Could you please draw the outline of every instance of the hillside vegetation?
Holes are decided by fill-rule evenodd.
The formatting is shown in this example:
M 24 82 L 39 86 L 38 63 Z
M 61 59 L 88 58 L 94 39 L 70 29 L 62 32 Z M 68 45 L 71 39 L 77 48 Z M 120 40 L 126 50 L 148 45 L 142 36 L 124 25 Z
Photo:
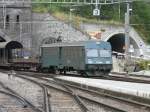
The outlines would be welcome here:
M 71 12 L 71 22 L 77 27 L 79 26 L 81 22 L 100 23 L 112 24 L 116 24 L 123 25 L 124 23 L 124 15 L 126 11 L 126 4 L 122 4 L 108 5 L 101 6 L 101 15 L 97 17 L 95 17 L 92 15 L 93 9 L 96 7 L 92 5 L 80 6 L 74 6 L 58 4 L 41 4 L 43 5 L 35 4 L 33 6 L 33 11 L 36 12 L 48 12 L 54 15 L 55 16 L 59 19 L 69 22 L 70 12 L 70 8 L 75 9 L 75 10 Z M 143 2 L 135 2 L 131 5 L 133 10 L 132 10 L 130 18 L 131 25 L 135 28 L 147 43 L 150 43 L 150 4 Z M 43 0 L 38 0 L 41 1 Z M 120 12 L 119 10 L 120 8 Z

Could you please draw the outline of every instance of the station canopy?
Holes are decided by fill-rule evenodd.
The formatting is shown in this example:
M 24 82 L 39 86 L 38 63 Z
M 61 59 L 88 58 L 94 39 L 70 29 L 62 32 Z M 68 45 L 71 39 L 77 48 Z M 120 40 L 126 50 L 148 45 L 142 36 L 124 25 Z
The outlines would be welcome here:
M 23 46 L 20 42 L 14 41 L 9 41 L 7 42 L 0 42 L 0 49 L 6 49 L 4 48 L 9 49 L 16 49 L 23 48 Z

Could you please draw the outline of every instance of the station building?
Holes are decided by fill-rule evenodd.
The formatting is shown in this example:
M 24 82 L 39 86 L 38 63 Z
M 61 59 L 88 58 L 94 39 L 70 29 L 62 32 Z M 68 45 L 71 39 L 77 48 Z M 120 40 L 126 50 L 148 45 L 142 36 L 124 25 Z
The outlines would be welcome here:
M 0 4 L 0 31 L 1 29 L 0 35 L 2 38 L 0 39 L 4 38 L 3 35 L 7 35 L 11 40 L 20 42 L 26 48 L 31 48 L 32 40 L 31 38 L 32 34 L 32 23 L 31 25 L 32 15 L 31 4 L 27 3 L 22 3 L 18 1 L 23 1 L 21 0 L 11 0 L 9 4 L 9 2 L 6 4 Z M 30 2 L 32 0 L 25 0 Z M 1 1 L 3 1 L 4 0 L 0 0 Z
M 31 4 L 27 3 L 29 4 L 18 2 L 23 0 L 10 0 L 10 2 L 8 2 L 5 4 L 0 4 L 0 63 L 3 64 L 5 63 L 6 65 L 9 60 L 7 59 L 11 59 L 14 51 L 18 49 L 24 48 L 31 49 L 31 45 L 32 41 L 31 37 L 32 35 L 32 23 L 31 25 L 32 15 Z M 32 0 L 25 0 L 30 2 Z M 4 1 L 2 0 L 0 0 L 0 1 Z

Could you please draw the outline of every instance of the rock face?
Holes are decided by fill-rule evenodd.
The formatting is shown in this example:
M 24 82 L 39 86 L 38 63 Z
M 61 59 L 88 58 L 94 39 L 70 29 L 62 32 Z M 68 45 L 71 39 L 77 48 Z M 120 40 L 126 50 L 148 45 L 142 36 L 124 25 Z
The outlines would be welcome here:
M 39 51 L 39 48 L 36 46 L 40 46 L 43 43 L 50 40 L 51 39 L 55 38 L 56 39 L 61 38 L 63 42 L 64 41 L 82 41 L 87 40 L 90 38 L 87 35 L 76 29 L 69 24 L 66 23 L 62 21 L 60 21 L 55 18 L 49 14 L 44 14 L 34 13 L 33 16 L 33 21 L 36 21 L 33 24 L 32 36 L 33 42 L 33 49 L 35 49 L 34 51 Z M 37 55 L 38 52 L 36 52 Z

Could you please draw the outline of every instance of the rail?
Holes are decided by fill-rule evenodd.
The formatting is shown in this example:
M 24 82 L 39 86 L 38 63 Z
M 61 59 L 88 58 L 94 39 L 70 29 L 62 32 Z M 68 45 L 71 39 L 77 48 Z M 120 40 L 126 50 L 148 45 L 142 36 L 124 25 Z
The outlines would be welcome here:
M 25 80 L 27 80 L 38 85 L 43 89 L 44 99 L 44 108 L 45 112 L 52 112 L 49 110 L 51 110 L 49 106 L 50 104 L 49 105 L 48 95 L 49 97 L 47 90 L 47 88 L 43 85 L 42 84 L 35 81 L 31 79 L 25 77 L 19 76 L 18 75 L 16 76 Z
M 82 101 L 83 98 L 88 100 L 88 101 L 92 102 L 91 100 L 93 99 L 90 99 L 85 96 L 83 96 L 79 94 L 74 93 L 72 90 L 70 90 L 70 88 L 73 89 L 75 89 L 75 87 L 71 85 L 66 84 L 58 82 L 54 80 L 52 81 L 53 80 L 49 80 L 49 83 L 58 84 L 61 86 L 64 85 L 62 86 L 66 89 L 61 89 L 57 87 L 51 86 L 48 84 L 43 84 L 46 86 L 50 88 L 58 89 L 59 91 L 63 91 L 68 93 L 69 94 L 73 94 L 77 95 L 77 97 L 81 98 L 78 100 Z M 114 100 L 119 100 L 124 102 L 128 102 L 130 104 L 138 105 L 143 106 L 142 104 L 132 101 L 129 100 L 116 97 L 110 95 L 110 96 L 107 94 L 100 94 L 106 97 L 107 96 L 111 97 L 109 98 L 114 98 Z M 115 108 L 115 110 L 120 112 L 124 112 L 126 110 L 119 109 L 115 107 L 108 105 L 104 103 L 102 103 L 98 101 L 96 101 L 94 100 L 93 102 L 97 102 L 97 104 L 99 104 L 100 106 L 100 104 L 105 106 L 109 108 L 112 108 L 114 110 Z M 93 93 L 93 91 L 86 90 L 82 88 L 82 91 L 83 90 L 87 92 L 88 93 Z M 39 77 L 33 77 L 38 79 L 40 80 L 44 80 L 46 79 L 37 78 Z M 148 105 L 143 105 L 145 106 L 147 106 L 149 109 L 149 106 Z M 31 77 L 33 78 L 32 75 Z M 77 88 L 80 89 L 81 89 L 81 88 Z M 28 78 L 30 78 L 29 76 Z
M 111 72 L 109 76 L 108 77 L 104 77 L 109 80 L 123 81 L 128 82 L 141 83 L 150 84 L 150 76 L 145 76 L 135 75 L 124 73 L 115 72 Z
M 78 86 L 80 85 L 76 85 L 72 83 L 72 84 L 68 82 L 62 82 L 61 84 L 69 86 L 69 87 L 74 89 L 78 89 L 82 91 L 84 91 L 88 93 L 92 93 L 98 95 L 98 96 L 102 96 L 112 98 L 112 99 L 122 101 L 130 104 L 139 105 L 137 106 L 145 107 L 150 109 L 150 103 L 148 99 L 148 103 L 142 103 L 135 100 L 129 97 L 128 98 L 127 100 L 124 96 L 124 98 L 119 96 L 114 96 L 113 94 L 109 94 L 109 89 L 108 91 L 103 89 L 102 91 L 104 91 L 102 93 L 98 91 L 91 89 L 90 91 L 90 87 L 88 88 L 84 87 L 86 88 L 82 87 Z M 55 79 L 60 82 L 62 81 L 57 79 Z M 145 100 L 144 97 L 143 100 Z
M 31 103 L 26 99 L 20 95 L 10 88 L 6 86 L 5 85 L 4 83 L 0 82 L 0 84 L 5 90 L 10 91 L 8 93 L 4 92 L 2 93 L 8 94 L 19 99 L 19 100 L 23 102 L 24 106 L 25 107 L 30 106 L 34 111 L 39 112 L 44 112 L 38 109 Z M 2 92 L 2 91 L 1 90 L 1 92 Z
M 119 97 L 114 96 L 114 94 L 108 94 L 109 92 L 106 92 L 107 90 L 101 90 L 104 91 L 104 93 L 103 92 L 101 93 L 101 92 L 97 92 L 95 90 L 92 89 L 90 90 L 90 88 L 87 89 L 87 88 L 82 88 L 81 87 L 77 85 L 76 87 L 75 85 L 71 84 L 68 83 L 68 82 L 66 82 L 65 83 L 64 82 L 63 83 L 59 81 L 57 81 L 54 78 L 53 74 L 52 76 L 49 75 L 49 77 L 51 77 L 51 79 L 53 79 L 53 80 L 48 80 L 49 79 L 41 78 L 41 77 L 47 77 L 48 75 L 43 73 L 34 73 L 32 72 L 33 74 L 32 75 L 29 75 L 29 74 L 31 74 L 31 72 L 26 72 L 25 74 L 24 72 L 19 72 L 19 77 L 21 74 L 22 78 L 26 77 L 24 75 L 26 75 L 27 79 L 29 78 L 30 79 L 30 76 L 31 78 L 35 78 L 39 80 L 44 80 L 48 82 L 46 84 L 44 83 L 43 82 L 41 84 L 44 85 L 45 87 L 47 87 L 47 88 L 53 88 L 60 91 L 63 91 L 71 95 L 77 95 L 77 97 L 81 98 L 79 100 L 82 101 L 83 98 L 83 96 L 80 95 L 80 94 L 77 94 L 71 90 L 70 89 L 73 89 L 74 90 L 76 88 L 76 89 L 80 89 L 81 91 L 86 91 L 86 93 L 93 93 L 93 94 L 97 94 L 97 95 L 105 96 L 106 97 L 106 96 L 114 99 L 114 100 L 122 101 L 122 102 L 125 102 L 132 105 L 136 105 L 136 106 L 144 107 L 149 109 L 150 108 L 150 105 L 149 105 L 150 103 L 146 101 L 146 102 L 144 102 L 146 100 L 142 98 L 142 99 L 139 98 L 138 96 L 135 101 L 135 98 L 134 98 L 130 96 L 128 97 L 128 99 L 126 97 L 120 97 L 120 96 Z M 63 88 L 59 88 L 56 85 L 59 85 L 59 86 L 63 87 Z M 50 85 L 48 83 L 54 84 L 53 85 Z M 100 104 L 101 102 L 97 102 L 97 105 L 98 103 Z M 109 105 L 106 105 L 107 107 L 109 107 Z M 105 104 L 101 104 L 101 105 L 105 105 Z M 39 82 L 36 80 L 36 82 Z M 86 99 L 87 97 L 84 98 Z M 38 76 L 38 74 L 40 75 Z M 64 90 L 63 88 L 65 88 Z M 141 100 L 143 101 L 141 102 Z M 35 74 L 33 75 L 33 74 Z M 29 76 L 28 75 L 29 75 Z M 139 99 L 138 98 L 139 98 Z M 89 99 L 90 100 L 90 99 Z M 91 101 L 90 101 L 91 102 Z M 113 107 L 112 108 L 113 108 Z M 122 111 L 123 111 L 123 110 Z
M 79 104 L 79 106 L 81 106 L 81 108 L 83 112 L 88 112 L 88 110 L 85 105 L 82 102 L 77 95 L 75 95 L 72 93 L 72 91 L 70 91 L 70 89 L 68 88 L 68 91 L 65 91 L 65 92 L 67 92 L 67 94 L 70 94 L 71 96 L 73 96 L 74 99 L 77 101 L 78 104 Z M 42 88 L 46 89 L 46 91 L 44 90 L 44 93 L 47 93 L 48 94 L 47 89 L 46 88 L 49 88 L 50 86 L 46 85 L 47 84 L 39 83 L 39 82 L 23 76 L 19 76 L 17 75 L 17 77 L 19 77 L 30 81 L 35 83 L 41 86 Z M 45 105 L 47 106 L 45 107 L 45 112 L 50 112 L 50 110 L 48 106 L 50 105 L 48 104 L 49 101 L 48 101 L 48 98 L 47 97 L 49 96 L 47 95 L 47 97 L 45 96 L 44 101 L 45 101 Z M 62 89 L 54 88 L 58 90 L 61 90 Z M 67 87 L 66 88 L 67 88 Z M 64 92 L 64 91 L 63 91 Z

